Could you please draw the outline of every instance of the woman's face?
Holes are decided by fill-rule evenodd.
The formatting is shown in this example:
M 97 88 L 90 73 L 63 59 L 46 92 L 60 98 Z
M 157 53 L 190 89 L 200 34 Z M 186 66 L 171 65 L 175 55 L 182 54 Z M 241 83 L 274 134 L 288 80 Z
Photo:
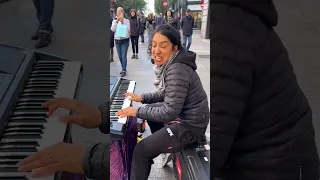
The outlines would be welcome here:
M 167 11 L 167 16 L 170 17 L 171 17 L 171 12 L 169 11 Z
M 123 15 L 122 11 L 118 10 L 117 13 L 118 18 L 119 17 L 123 17 Z
M 177 46 L 176 45 L 173 49 L 173 45 L 167 37 L 158 32 L 156 33 L 155 33 L 153 37 L 152 48 L 152 57 L 154 60 L 156 65 L 161 65 L 167 62 L 172 54 L 173 54 L 173 52 L 177 50 Z
M 135 14 L 135 11 L 131 11 L 131 15 L 132 17 L 135 16 L 136 12 Z

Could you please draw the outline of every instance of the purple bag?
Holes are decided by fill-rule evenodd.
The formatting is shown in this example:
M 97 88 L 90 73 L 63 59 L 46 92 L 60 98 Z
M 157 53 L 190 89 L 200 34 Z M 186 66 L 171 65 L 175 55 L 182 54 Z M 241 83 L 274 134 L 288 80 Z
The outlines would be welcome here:
M 62 172 L 61 179 L 62 180 L 87 180 L 85 176 L 82 174 L 76 174 L 68 172 Z
M 129 117 L 126 128 L 126 132 L 124 138 L 121 140 L 111 140 L 110 143 L 110 180 L 130 180 L 131 165 L 132 161 L 132 156 L 134 148 L 137 142 L 137 118 L 135 117 Z

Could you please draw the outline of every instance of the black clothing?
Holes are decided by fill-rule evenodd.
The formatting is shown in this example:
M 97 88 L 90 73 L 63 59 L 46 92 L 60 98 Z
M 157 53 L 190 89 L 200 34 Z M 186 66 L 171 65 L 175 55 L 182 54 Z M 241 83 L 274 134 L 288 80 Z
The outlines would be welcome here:
M 131 36 L 130 40 L 131 39 L 132 50 L 133 54 L 138 54 L 138 48 L 139 50 L 138 44 L 139 36 Z
M 132 16 L 134 17 L 130 16 L 132 17 L 128 18 L 130 22 L 130 36 L 139 36 L 139 32 L 140 24 L 138 20 L 137 16 Z
M 203 135 L 209 122 L 209 110 L 207 96 L 203 88 L 197 72 L 195 71 L 197 67 L 195 61 L 196 58 L 195 53 L 183 51 L 180 51 L 179 53 L 164 73 L 164 90 L 158 90 L 158 92 L 142 94 L 142 103 L 150 104 L 137 109 L 137 116 L 138 118 L 147 120 L 151 129 L 153 134 L 144 139 L 136 145 L 133 154 L 133 158 L 131 172 L 131 180 L 147 180 L 153 163 L 153 159 L 162 153 L 172 153 L 177 152 L 200 139 L 201 135 Z M 174 120 L 177 120 L 181 122 L 164 126 L 167 123 Z
M 178 28 L 178 20 L 176 18 L 172 17 L 170 18 L 166 17 L 164 21 L 165 24 L 169 24 L 176 28 L 177 30 Z
M 278 15 L 275 7 L 272 1 L 273 0 L 213 0 L 209 2 L 212 3 L 222 3 L 231 5 L 236 6 L 242 8 L 250 13 L 257 15 L 259 17 L 269 25 L 267 26 L 275 27 L 278 23 Z
M 180 51 L 166 71 L 164 77 L 165 90 L 160 90 L 150 93 L 142 94 L 142 103 L 149 104 L 160 102 L 164 102 L 163 106 L 155 107 L 144 106 L 137 109 L 137 117 L 143 119 L 164 123 L 171 121 L 177 118 L 188 125 L 199 128 L 207 128 L 209 120 L 209 110 L 207 96 L 197 72 L 195 71 L 197 67 L 195 61 L 197 56 L 192 52 Z
M 206 129 L 192 127 L 184 123 L 174 124 L 168 125 L 160 122 L 148 121 L 148 124 L 151 130 L 152 134 L 137 144 L 134 150 L 133 157 L 131 173 L 131 180 L 147 180 L 150 172 L 151 166 L 154 162 L 153 163 L 153 159 L 162 153 L 173 153 L 177 152 L 198 141 L 204 133 Z M 147 105 L 149 107 L 159 107 L 164 105 L 161 102 Z M 170 133 L 171 131 L 173 135 L 171 137 Z
M 193 33 L 194 18 L 191 16 L 184 16 L 181 21 L 181 26 L 183 33 L 183 35 L 188 36 L 192 35 Z
M 110 32 L 110 48 L 113 48 L 114 46 L 114 33 L 111 29 L 109 30 Z M 110 28 L 111 26 L 114 18 L 112 17 L 110 17 Z
M 33 0 L 33 3 L 36 9 L 36 14 L 39 25 L 38 30 L 42 31 L 46 31 L 48 33 L 52 33 L 53 31 L 52 23 L 52 19 L 54 11 L 54 0 L 48 0 L 44 1 L 40 0 Z
M 106 180 L 110 178 L 110 159 L 109 157 L 110 153 L 109 142 L 106 142 L 102 143 L 97 143 L 93 144 L 89 147 L 88 147 L 83 160 L 83 167 L 85 176 L 91 179 L 93 179 Z M 101 132 L 105 134 L 109 134 L 110 132 L 110 118 L 109 114 L 110 108 L 109 102 L 105 102 L 107 103 L 102 104 L 99 108 L 101 112 L 101 117 L 103 122 L 99 128 Z
M 211 71 L 211 120 L 211 159 L 212 177 L 220 175 L 226 180 L 300 180 L 300 170 L 302 179 L 313 180 L 319 180 L 319 159 L 314 137 L 315 133 L 312 121 L 312 112 L 306 97 L 299 86 L 291 64 L 286 49 L 272 27 L 277 24 L 277 13 L 271 1 L 257 0 L 249 4 L 245 1 L 236 0 L 230 5 L 231 0 L 224 0 L 222 4 L 216 3 L 212 5 L 213 11 L 212 24 L 214 28 L 212 34 L 213 59 L 211 61 L 213 65 Z

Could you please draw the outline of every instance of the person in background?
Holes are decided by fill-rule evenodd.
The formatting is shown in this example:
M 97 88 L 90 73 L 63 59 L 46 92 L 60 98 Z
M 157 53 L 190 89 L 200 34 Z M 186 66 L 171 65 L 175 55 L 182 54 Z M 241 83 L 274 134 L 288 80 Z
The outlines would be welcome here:
M 315 132 L 312 115 L 312 110 L 306 96 L 298 82 L 287 50 L 275 30 L 279 20 L 276 8 L 271 0 L 231 0 L 211 0 L 213 20 L 211 25 L 212 29 L 211 34 L 213 48 L 211 52 L 214 55 L 211 60 L 212 65 L 210 82 L 212 95 L 211 100 L 211 123 L 211 150 L 210 154 L 211 162 L 211 178 L 220 177 L 224 180 L 319 180 L 319 157 L 315 140 Z
M 118 7 L 117 10 L 117 19 L 113 20 L 111 27 L 111 29 L 114 33 L 115 31 L 115 43 L 119 59 L 122 69 L 120 73 L 121 77 L 122 77 L 126 76 L 127 72 L 127 56 L 129 44 L 130 32 L 130 21 L 124 17 L 124 15 L 125 13 L 123 8 L 122 7 Z M 122 23 L 121 24 L 126 26 L 127 28 L 126 37 L 117 37 L 116 30 L 117 32 L 117 27 L 118 23 Z
M 160 13 L 158 18 L 156 20 L 156 27 L 158 27 L 163 24 L 164 24 L 164 18 L 162 13 Z
M 174 17 L 172 11 L 168 10 L 166 13 L 166 16 L 164 22 L 165 24 L 169 24 L 176 28 L 177 30 L 178 28 L 178 20 L 175 18 Z
M 141 43 L 144 43 L 144 35 L 146 28 L 146 17 L 145 17 L 143 12 L 141 12 L 140 15 L 139 24 L 140 22 L 139 34 L 141 38 Z
M 36 16 L 39 23 L 38 27 L 36 31 L 32 36 L 31 39 L 34 40 L 38 40 L 35 44 L 35 48 L 42 48 L 48 46 L 51 42 L 51 35 L 54 31 L 52 25 L 52 19 L 54 11 L 54 0 L 48 0 L 42 1 L 44 0 L 33 0 L 33 3 L 35 7 L 36 11 Z
M 18 165 L 18 172 L 32 172 L 32 176 L 35 178 L 46 177 L 52 175 L 58 171 L 74 173 L 75 174 L 82 174 L 91 179 L 104 180 L 109 179 L 110 175 L 109 171 L 110 167 L 109 160 L 109 142 L 97 143 L 93 143 L 90 147 L 86 148 L 78 145 L 61 142 L 37 152 L 23 159 Z M 74 112 L 78 115 L 72 116 L 63 116 L 58 119 L 63 123 L 69 123 L 78 125 L 88 129 L 99 128 L 102 133 L 106 134 L 110 134 L 110 118 L 109 116 L 110 106 L 108 102 L 99 106 L 99 108 L 94 108 L 81 101 L 64 98 L 59 98 L 50 100 L 43 104 L 43 108 L 48 108 L 48 117 L 54 114 L 55 111 L 61 108 L 70 111 Z
M 183 47 L 187 50 L 189 50 L 190 47 L 192 42 L 193 27 L 194 23 L 194 19 L 190 14 L 190 9 L 187 9 L 186 12 L 186 16 L 183 17 L 181 21 L 181 25 L 183 37 Z
M 146 27 L 148 35 L 148 53 L 151 57 L 151 51 L 152 41 L 152 37 L 156 28 L 155 25 L 155 19 L 153 13 L 149 13 L 147 19 Z
M 130 19 L 129 17 L 130 25 L 130 34 L 132 49 L 133 54 L 131 58 L 132 59 L 138 59 L 138 48 L 139 34 L 140 24 L 138 19 L 137 14 L 135 9 L 131 9 L 130 14 Z
M 114 33 L 110 28 L 110 62 L 114 62 Z M 114 14 L 112 10 L 110 13 L 110 27 L 111 29 L 112 22 L 114 19 Z

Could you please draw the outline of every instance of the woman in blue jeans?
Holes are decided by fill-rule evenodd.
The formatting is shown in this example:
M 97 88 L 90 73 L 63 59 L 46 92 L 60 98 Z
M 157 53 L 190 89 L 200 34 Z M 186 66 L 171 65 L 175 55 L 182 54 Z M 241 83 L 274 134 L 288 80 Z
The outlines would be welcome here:
M 120 73 L 121 77 L 122 77 L 126 76 L 127 72 L 127 54 L 129 45 L 130 31 L 130 22 L 128 19 L 124 18 L 124 11 L 122 7 L 118 7 L 120 8 L 117 8 L 117 17 L 115 21 L 114 19 L 111 26 L 111 30 L 116 33 L 115 34 L 114 40 L 115 38 L 115 43 L 119 59 L 120 62 L 122 67 L 122 71 Z M 126 36 L 124 37 L 117 37 L 117 31 L 118 23 L 122 23 L 121 24 L 126 26 L 127 28 Z

